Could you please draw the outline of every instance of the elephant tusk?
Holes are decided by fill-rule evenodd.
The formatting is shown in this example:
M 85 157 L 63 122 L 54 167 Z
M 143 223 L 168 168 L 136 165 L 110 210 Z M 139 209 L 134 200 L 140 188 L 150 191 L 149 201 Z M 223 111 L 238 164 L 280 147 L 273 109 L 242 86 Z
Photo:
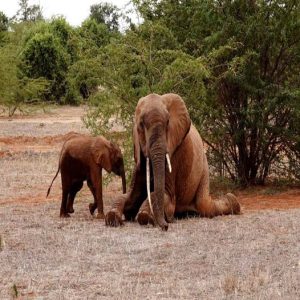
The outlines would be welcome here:
M 150 193 L 150 170 L 149 157 L 147 157 L 146 170 L 146 178 L 147 188 L 147 192 L 150 208 L 152 215 L 154 216 L 152 203 Z
M 167 153 L 166 153 L 166 157 L 169 171 L 171 174 L 172 170 L 169 154 Z

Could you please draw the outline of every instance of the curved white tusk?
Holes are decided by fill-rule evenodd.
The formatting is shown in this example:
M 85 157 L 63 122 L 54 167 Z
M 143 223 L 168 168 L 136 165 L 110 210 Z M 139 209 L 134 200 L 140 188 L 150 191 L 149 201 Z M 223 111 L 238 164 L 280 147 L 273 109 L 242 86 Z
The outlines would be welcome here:
M 154 216 L 152 203 L 150 193 L 150 170 L 149 157 L 147 157 L 146 168 L 146 178 L 147 190 L 147 194 L 149 202 L 151 212 L 153 216 Z
M 169 154 L 167 153 L 166 153 L 166 157 L 169 171 L 171 174 L 172 170 Z

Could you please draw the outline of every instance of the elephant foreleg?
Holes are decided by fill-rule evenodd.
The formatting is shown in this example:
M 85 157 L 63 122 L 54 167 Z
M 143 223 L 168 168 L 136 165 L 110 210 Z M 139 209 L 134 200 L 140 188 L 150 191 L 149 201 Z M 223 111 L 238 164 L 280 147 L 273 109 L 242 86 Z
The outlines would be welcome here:
M 105 220 L 106 218 L 106 225 L 113 226 L 118 226 L 123 224 L 122 215 L 124 214 L 126 220 L 134 220 L 144 200 L 147 196 L 146 191 L 146 183 L 145 172 L 135 169 L 133 175 L 132 179 L 131 188 L 129 192 L 124 195 L 120 195 L 114 202 L 110 210 L 106 215 Z M 144 168 L 145 171 L 145 165 Z
M 97 208 L 97 199 L 95 190 L 91 181 L 88 178 L 87 183 L 87 184 L 93 196 L 94 200 L 94 202 L 89 204 L 89 209 L 92 216 Z
M 107 226 L 111 226 L 116 227 L 122 225 L 123 225 L 122 214 L 123 216 L 124 207 L 126 202 L 128 198 L 128 194 L 127 194 L 119 196 L 115 201 L 114 201 L 110 210 L 106 215 L 105 218 L 105 222 Z
M 138 221 L 140 225 L 145 225 L 150 224 L 154 225 L 154 221 L 153 216 L 151 212 L 149 202 L 147 198 L 143 203 L 138 213 L 137 217 L 137 221 Z M 164 195 L 164 212 L 165 218 L 168 223 L 172 223 L 174 221 L 175 205 L 175 201 L 172 201 L 171 197 L 166 193 Z
M 150 206 L 149 204 L 148 197 L 143 203 L 139 210 L 138 214 L 137 215 L 137 220 L 140 225 L 145 225 L 150 224 L 155 225 L 152 213 L 151 212 Z
M 97 218 L 102 219 L 104 219 L 103 201 L 102 186 L 102 170 L 100 171 L 100 175 L 98 170 L 94 170 L 91 175 L 91 180 L 93 188 L 93 189 L 95 192 L 97 207 L 98 211 Z M 90 207 L 90 211 L 91 213 L 91 209 Z

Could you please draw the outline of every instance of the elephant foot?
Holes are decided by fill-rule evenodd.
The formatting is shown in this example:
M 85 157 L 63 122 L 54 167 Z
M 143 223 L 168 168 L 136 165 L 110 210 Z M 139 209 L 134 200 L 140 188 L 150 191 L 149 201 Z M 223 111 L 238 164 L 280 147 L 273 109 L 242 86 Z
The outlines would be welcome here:
M 241 209 L 240 204 L 237 199 L 235 195 L 231 193 L 227 193 L 226 196 L 227 199 L 231 207 L 231 213 L 234 214 L 241 214 Z
M 74 211 L 73 207 L 71 207 L 67 209 L 68 213 L 72 213 L 70 214 L 74 213 Z
M 97 207 L 94 203 L 90 203 L 89 205 L 89 209 L 92 216 L 93 215 Z
M 167 223 L 174 223 L 175 221 L 174 215 L 171 216 L 165 215 L 165 220 L 166 218 Z
M 137 220 L 140 225 L 146 225 L 150 224 L 154 226 L 155 226 L 155 225 L 154 221 L 152 217 L 149 213 L 145 211 L 140 211 L 142 212 L 139 212 L 137 216 Z
M 96 218 L 99 219 L 105 219 L 105 216 L 103 212 L 102 213 L 98 213 Z
M 60 213 L 60 217 L 63 218 L 70 218 L 70 215 L 67 213 Z
M 105 217 L 105 222 L 106 226 L 116 227 L 124 225 L 123 224 L 122 217 L 118 211 L 112 210 L 108 212 Z

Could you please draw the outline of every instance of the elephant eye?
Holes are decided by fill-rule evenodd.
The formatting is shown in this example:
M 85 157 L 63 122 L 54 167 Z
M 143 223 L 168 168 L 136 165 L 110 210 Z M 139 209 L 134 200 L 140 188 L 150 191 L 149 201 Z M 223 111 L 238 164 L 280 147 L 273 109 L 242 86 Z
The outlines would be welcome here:
M 139 124 L 140 129 L 143 130 L 144 128 L 144 124 L 145 123 L 141 122 Z

